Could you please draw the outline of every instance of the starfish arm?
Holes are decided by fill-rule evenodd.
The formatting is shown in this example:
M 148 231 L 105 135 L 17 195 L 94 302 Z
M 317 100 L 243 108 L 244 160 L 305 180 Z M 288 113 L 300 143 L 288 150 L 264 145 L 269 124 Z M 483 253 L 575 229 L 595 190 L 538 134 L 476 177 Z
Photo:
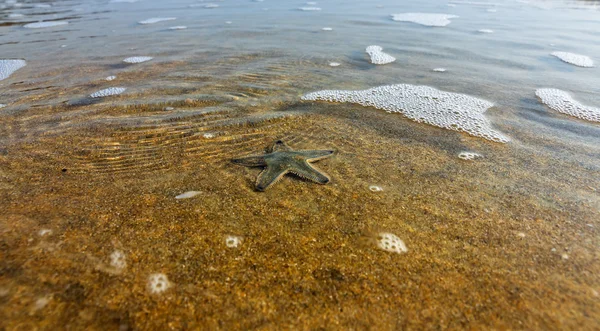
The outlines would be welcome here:
M 265 159 L 264 155 L 259 155 L 261 156 L 250 156 L 236 159 L 232 159 L 231 162 L 240 165 L 252 167 L 265 166 L 267 165 Z
M 274 142 L 274 143 L 270 148 L 269 153 L 278 152 L 284 151 L 282 152 L 291 151 L 293 150 L 286 144 L 281 140 L 278 140 Z
M 270 166 L 263 170 L 260 174 L 257 179 L 256 186 L 257 191 L 264 191 L 271 186 L 277 182 L 288 172 L 285 168 Z
M 304 150 L 302 151 L 296 151 L 299 153 L 307 159 L 307 160 L 314 161 L 320 160 L 329 157 L 333 155 L 335 151 L 331 150 Z
M 318 170 L 306 162 L 302 162 L 294 165 L 295 166 L 288 171 L 302 178 L 321 184 L 325 184 L 329 182 L 330 178 L 324 173 Z

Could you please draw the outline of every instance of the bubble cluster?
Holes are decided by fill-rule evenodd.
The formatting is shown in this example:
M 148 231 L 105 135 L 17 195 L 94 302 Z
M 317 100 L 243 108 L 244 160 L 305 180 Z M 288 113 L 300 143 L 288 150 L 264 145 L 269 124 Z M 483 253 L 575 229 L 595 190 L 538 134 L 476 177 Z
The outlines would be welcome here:
M 331 31 L 334 29 L 330 27 L 323 27 L 322 30 L 325 31 Z
M 600 122 L 600 108 L 583 105 L 575 100 L 566 92 L 558 89 L 548 88 L 544 88 L 542 89 L 537 89 L 535 93 L 538 98 L 546 105 L 552 109 L 561 113 L 576 117 L 585 120 L 597 122 Z
M 17 59 L 3 59 L 1 60 L 0 61 L 0 81 L 5 79 L 9 77 L 11 75 L 17 70 L 27 65 L 25 60 Z
M 394 62 L 397 59 L 386 53 L 382 52 L 382 47 L 375 45 L 371 45 L 366 48 L 366 53 L 370 55 L 371 63 L 380 65 Z
M 379 233 L 378 235 L 377 246 L 381 249 L 390 252 L 398 253 L 398 254 L 402 253 L 406 253 L 408 251 L 406 246 L 404 242 L 400 238 L 395 235 L 391 233 Z
M 381 86 L 365 90 L 354 91 L 342 90 L 327 90 L 310 93 L 302 97 L 302 100 L 338 102 L 348 102 L 393 112 L 401 113 L 412 120 L 451 130 L 467 133 L 471 135 L 502 143 L 509 142 L 509 138 L 493 128 L 489 120 L 484 116 L 484 112 L 494 105 L 490 102 L 463 94 L 440 91 L 434 88 L 426 86 L 418 86 L 406 84 L 397 84 Z
M 481 29 L 479 30 L 478 31 L 478 32 L 483 33 L 488 33 L 486 34 L 494 33 L 494 31 L 490 29 Z
M 148 290 L 153 294 L 157 294 L 161 293 L 165 291 L 173 285 L 169 282 L 169 281 L 167 276 L 165 274 L 157 273 L 158 274 L 153 274 L 149 276 L 148 281 Z
M 448 70 L 444 68 L 434 68 L 433 71 L 436 72 L 445 72 Z
M 463 160 L 472 160 L 483 157 L 482 155 L 474 152 L 463 151 L 458 154 L 458 157 Z
M 340 66 L 341 64 L 337 62 L 331 62 L 330 61 L 329 66 L 334 67 Z
M 587 56 L 583 55 L 566 52 L 557 51 L 550 54 L 567 63 L 572 64 L 576 66 L 583 67 L 594 67 L 593 60 Z
M 432 13 L 403 13 L 401 14 L 392 14 L 392 19 L 395 21 L 410 22 L 427 26 L 438 27 L 442 27 L 447 25 L 451 23 L 450 19 L 460 17 L 455 15 L 442 14 Z
M 29 28 L 33 29 L 42 28 L 52 27 L 57 26 L 66 25 L 70 22 L 64 21 L 48 21 L 46 22 L 39 22 L 31 23 L 24 25 L 24 28 Z
M 104 89 L 91 94 L 90 97 L 94 98 L 98 98 L 116 95 L 118 95 L 122 93 L 126 90 L 126 88 L 120 87 L 113 87 L 105 89 Z
M 187 199 L 192 198 L 202 193 L 199 191 L 188 191 L 186 192 L 176 196 L 175 199 Z
M 176 20 L 176 18 L 174 17 L 159 17 L 155 18 L 152 18 L 141 21 L 138 22 L 138 23 L 143 25 L 154 24 L 159 22 L 166 21 Z
M 130 57 L 123 60 L 123 62 L 133 64 L 145 62 L 149 61 L 153 59 L 153 57 L 143 56 L 138 56 L 134 57 Z
M 109 76 L 104 79 L 107 81 L 111 81 L 116 79 L 116 76 Z
M 127 266 L 126 260 L 125 256 L 123 252 L 119 250 L 115 250 L 110 256 L 110 265 L 114 268 L 118 270 L 122 270 L 126 268 Z
M 211 139 L 215 137 L 215 134 L 211 133 L 205 133 L 204 135 L 203 133 L 203 138 L 207 139 Z
M 242 242 L 242 238 L 235 236 L 228 235 L 225 239 L 226 246 L 230 248 L 237 248 L 241 243 Z

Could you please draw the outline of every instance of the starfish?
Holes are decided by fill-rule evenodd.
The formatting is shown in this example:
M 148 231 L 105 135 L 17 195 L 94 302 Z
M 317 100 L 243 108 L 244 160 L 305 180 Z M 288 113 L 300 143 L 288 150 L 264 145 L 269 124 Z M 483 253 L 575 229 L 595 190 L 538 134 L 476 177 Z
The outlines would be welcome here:
M 264 191 L 280 180 L 285 174 L 291 173 L 303 178 L 321 184 L 326 184 L 331 180 L 326 174 L 309 164 L 309 162 L 317 161 L 333 155 L 334 150 L 294 150 L 288 146 L 281 140 L 277 140 L 269 149 L 267 154 L 263 155 L 250 156 L 231 160 L 233 163 L 245 166 L 254 167 L 266 167 L 259 175 L 256 182 L 256 189 L 259 191 Z

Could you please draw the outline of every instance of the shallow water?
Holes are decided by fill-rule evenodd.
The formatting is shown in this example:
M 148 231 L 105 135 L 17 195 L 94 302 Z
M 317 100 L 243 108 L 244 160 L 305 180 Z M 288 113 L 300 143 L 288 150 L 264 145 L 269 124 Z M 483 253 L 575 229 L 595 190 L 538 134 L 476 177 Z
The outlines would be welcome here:
M 144 1 L 119 3 L 104 1 L 0 2 L 0 59 L 23 59 L 28 63 L 0 83 L 0 176 L 0 328 L 20 330 L 68 328 L 77 329 L 316 329 L 599 329 L 600 124 L 565 115 L 540 103 L 535 89 L 552 88 L 567 91 L 573 99 L 589 107 L 600 107 L 599 3 L 595 1 L 319 1 L 315 4 L 289 1 Z M 392 84 L 423 85 L 488 101 L 495 105 L 484 113 L 494 128 L 511 139 L 505 144 L 413 121 L 400 114 L 354 104 L 302 101 L 301 96 L 320 90 L 361 90 Z M 253 188 L 260 169 L 231 164 L 230 159 L 263 153 L 278 138 L 294 149 L 336 150 L 336 155 L 313 164 L 332 179 L 324 186 L 288 174 L 264 193 Z M 459 16 L 441 28 L 393 20 L 391 15 L 410 12 L 436 13 Z M 596 67 L 577 67 L 550 55 L 557 51 L 590 56 Z M 383 65 L 372 64 L 365 48 L 378 44 L 397 61 Z M 401 239 L 403 249 L 381 249 L 381 233 Z M 40 21 L 65 21 L 69 24 L 34 29 L 23 26 Z M 123 93 L 93 99 L 90 95 L 113 87 Z M 130 57 L 152 57 L 147 62 L 127 63 Z M 138 24 L 153 18 L 177 18 L 149 24 Z

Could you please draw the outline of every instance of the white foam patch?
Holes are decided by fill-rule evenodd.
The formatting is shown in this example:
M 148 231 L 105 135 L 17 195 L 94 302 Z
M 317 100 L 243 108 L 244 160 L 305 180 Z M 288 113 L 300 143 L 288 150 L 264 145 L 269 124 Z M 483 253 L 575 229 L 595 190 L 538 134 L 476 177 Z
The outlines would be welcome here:
M 105 89 L 104 89 L 91 94 L 90 97 L 94 98 L 98 98 L 110 96 L 118 95 L 122 93 L 126 90 L 126 88 L 120 87 L 113 87 Z
M 228 235 L 225 239 L 226 246 L 230 248 L 237 248 L 242 242 L 242 238 L 240 237 Z
M 567 63 L 575 65 L 581 67 L 594 67 L 594 63 L 592 59 L 587 56 L 573 53 L 565 52 L 554 52 L 550 54 Z
M 419 24 L 427 26 L 438 27 L 442 27 L 447 25 L 451 23 L 450 19 L 454 18 L 458 18 L 460 16 L 446 14 L 428 13 L 403 13 L 401 14 L 392 14 L 392 19 L 395 21 L 410 22 Z
M 159 22 L 175 20 L 177 19 L 174 17 L 158 17 L 156 18 L 152 18 L 137 22 L 140 24 L 145 25 L 150 24 L 154 24 Z
M 395 61 L 397 59 L 382 51 L 383 49 L 382 47 L 375 45 L 371 45 L 366 48 L 366 53 L 370 55 L 371 63 L 381 65 L 391 63 Z
M 478 32 L 483 33 L 488 33 L 486 34 L 494 33 L 494 31 L 490 29 L 481 29 L 479 30 L 478 31 Z
M 377 246 L 381 249 L 386 251 L 400 254 L 401 253 L 406 253 L 408 250 L 404 242 L 400 238 L 395 235 L 391 233 L 379 233 L 378 235 Z
M 170 288 L 172 285 L 169 281 L 167 276 L 165 274 L 157 273 L 158 274 L 153 274 L 149 276 L 148 281 L 148 290 L 153 294 L 158 294 L 163 292 Z
M 23 26 L 26 28 L 36 29 L 39 28 L 45 28 L 59 26 L 66 25 L 70 23 L 67 21 L 49 21 L 47 22 L 40 22 L 30 23 Z
M 582 104 L 573 99 L 569 93 L 558 89 L 546 88 L 536 90 L 536 96 L 546 105 L 552 109 L 561 113 L 576 117 L 585 120 L 597 122 L 600 122 L 600 108 L 591 107 Z
M 215 134 L 211 133 L 205 133 L 204 135 L 203 133 L 203 138 L 208 139 L 210 139 L 215 138 Z
M 187 26 L 173 26 L 171 27 L 167 28 L 170 30 L 180 30 L 187 29 Z
M 370 187 L 369 185 L 369 190 L 373 192 L 382 192 L 383 190 L 384 189 L 379 186 L 375 185 L 371 185 Z
M 404 84 L 381 86 L 365 90 L 354 91 L 342 90 L 327 90 L 310 93 L 302 97 L 303 100 L 338 102 L 349 102 L 393 112 L 401 113 L 412 120 L 451 130 L 463 132 L 497 142 L 505 143 L 509 141 L 508 137 L 493 128 L 489 120 L 484 116 L 484 112 L 493 105 L 493 103 L 463 94 L 440 91 L 432 87 Z
M 334 67 L 340 66 L 341 64 L 337 62 L 331 62 L 330 61 L 329 66 Z
M 472 160 L 483 157 L 482 155 L 474 152 L 463 151 L 458 154 L 458 157 L 463 160 Z
M 4 59 L 0 60 L 0 81 L 5 79 L 9 77 L 16 71 L 20 69 L 25 66 L 26 66 L 26 62 L 25 60 L 17 59 Z
M 300 7 L 299 10 L 306 11 L 321 11 L 321 8 L 319 7 Z
M 138 56 L 134 57 L 130 57 L 123 60 L 123 62 L 132 64 L 141 63 L 149 61 L 153 59 L 153 57 L 143 56 Z
M 119 250 L 115 250 L 110 256 L 110 261 L 111 259 L 110 265 L 114 268 L 118 270 L 124 270 L 127 266 L 126 258 L 123 252 Z
M 187 199 L 192 198 L 202 193 L 199 191 L 188 191 L 186 192 L 176 196 L 175 199 Z
M 334 29 L 330 27 L 323 27 L 322 30 L 325 31 L 331 31 Z
M 433 71 L 436 72 L 445 72 L 448 70 L 444 68 L 434 68 Z
M 114 76 L 109 76 L 104 79 L 107 81 L 111 81 L 116 79 L 118 77 Z

